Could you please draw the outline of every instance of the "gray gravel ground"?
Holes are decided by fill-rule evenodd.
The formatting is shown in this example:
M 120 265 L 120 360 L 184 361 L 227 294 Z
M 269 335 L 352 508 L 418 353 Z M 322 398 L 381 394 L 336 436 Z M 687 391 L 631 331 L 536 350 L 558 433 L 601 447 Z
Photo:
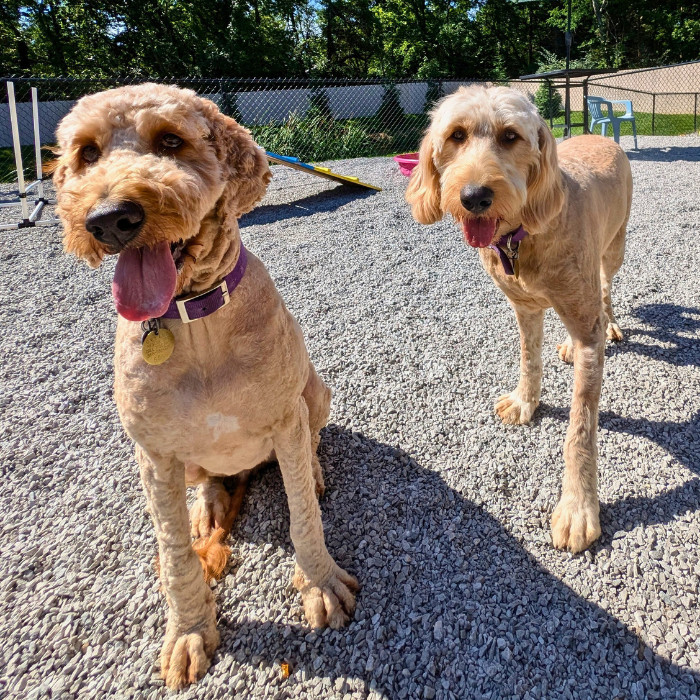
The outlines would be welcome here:
M 380 194 L 359 192 L 277 166 L 268 197 L 242 224 L 243 241 L 265 261 L 284 298 L 304 329 L 311 356 L 334 392 L 332 415 L 320 449 L 328 489 L 322 507 L 329 551 L 363 583 L 355 619 L 347 629 L 312 634 L 304 623 L 299 597 L 289 586 L 293 565 L 284 492 L 277 468 L 257 472 L 233 537 L 235 561 L 216 589 L 222 638 L 210 672 L 185 698 L 517 698 L 686 699 L 700 696 L 699 578 L 700 506 L 700 284 L 698 276 L 700 137 L 642 138 L 632 161 L 636 189 L 625 262 L 614 290 L 618 317 L 628 339 L 607 351 L 599 437 L 603 536 L 588 553 L 573 556 L 551 549 L 547 522 L 558 497 L 573 372 L 554 353 L 564 329 L 552 312 L 547 317 L 543 403 L 530 427 L 503 427 L 492 411 L 494 400 L 517 383 L 518 345 L 514 315 L 449 221 L 428 228 L 416 225 L 402 199 L 406 181 L 389 158 L 360 159 L 333 166 L 384 187 Z M 96 273 L 62 254 L 58 228 L 0 233 L 2 459 L 0 573 L 0 696 L 23 698 L 166 697 L 157 664 L 166 610 L 152 568 L 155 543 L 130 445 L 121 430 L 112 400 L 112 351 L 115 315 L 109 292 L 113 260 Z M 291 664 L 291 677 L 282 678 L 282 662 Z

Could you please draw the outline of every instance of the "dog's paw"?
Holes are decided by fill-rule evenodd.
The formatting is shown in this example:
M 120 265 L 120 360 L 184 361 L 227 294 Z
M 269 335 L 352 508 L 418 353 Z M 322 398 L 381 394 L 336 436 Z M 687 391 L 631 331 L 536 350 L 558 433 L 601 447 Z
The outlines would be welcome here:
M 572 364 L 574 359 L 573 343 L 569 335 L 563 343 L 557 345 L 557 350 L 559 357 L 562 361 L 567 363 Z
M 161 653 L 161 674 L 169 690 L 179 690 L 200 680 L 206 673 L 210 665 L 211 659 L 219 642 L 219 635 L 215 625 L 215 619 L 201 626 L 195 631 L 182 633 L 175 627 L 168 626 L 164 643 Z
M 618 324 L 614 323 L 608 323 L 607 327 L 606 334 L 607 339 L 615 342 L 619 342 L 623 340 L 624 336 Z
M 197 498 L 190 511 L 191 533 L 194 538 L 208 538 L 214 530 L 224 527 L 231 502 L 231 496 L 221 480 L 209 479 L 199 487 Z
M 306 617 L 313 629 L 327 626 L 338 629 L 345 625 L 353 615 L 355 607 L 355 594 L 359 589 L 359 583 L 354 577 L 336 565 L 332 575 L 321 585 L 317 586 L 313 585 L 297 564 L 293 580 L 293 584 L 301 593 Z
M 601 534 L 599 518 L 599 505 L 597 501 L 581 502 L 569 497 L 562 496 L 552 515 L 551 521 L 552 541 L 555 548 L 568 550 L 574 553 L 578 553 L 589 547 Z
M 527 402 L 522 400 L 516 391 L 502 396 L 501 395 L 495 405 L 495 410 L 498 415 L 505 424 L 516 425 L 520 425 L 527 424 L 531 419 L 534 412 L 537 407 L 537 402 Z

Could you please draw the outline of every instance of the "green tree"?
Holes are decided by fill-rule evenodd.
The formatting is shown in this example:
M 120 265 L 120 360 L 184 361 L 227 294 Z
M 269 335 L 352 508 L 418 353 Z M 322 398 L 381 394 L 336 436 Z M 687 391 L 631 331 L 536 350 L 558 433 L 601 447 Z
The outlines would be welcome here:
M 540 85 L 535 94 L 535 104 L 541 116 L 545 119 L 555 119 L 559 117 L 563 110 L 561 94 L 556 89 L 552 88 L 551 84 L 548 80 Z
M 312 88 L 309 98 L 309 107 L 304 118 L 308 120 L 313 120 L 318 123 L 325 123 L 333 121 L 333 116 L 328 95 L 324 89 L 318 86 Z
M 405 120 L 405 114 L 400 101 L 400 93 L 397 87 L 393 82 L 384 86 L 384 91 L 380 105 L 377 111 L 376 116 L 384 128 L 395 128 Z

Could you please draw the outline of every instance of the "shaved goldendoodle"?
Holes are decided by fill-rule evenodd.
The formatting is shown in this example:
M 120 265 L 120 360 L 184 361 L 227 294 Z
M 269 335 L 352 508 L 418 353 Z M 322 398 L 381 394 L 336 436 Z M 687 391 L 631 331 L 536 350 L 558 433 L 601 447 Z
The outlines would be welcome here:
M 561 359 L 574 364 L 574 384 L 569 426 L 564 449 L 565 470 L 561 498 L 551 517 L 553 546 L 577 552 L 586 548 L 600 535 L 596 439 L 605 339 L 623 339 L 611 308 L 610 285 L 623 260 L 626 229 L 632 197 L 632 180 L 629 162 L 621 149 L 612 141 L 596 136 L 581 136 L 564 141 L 558 148 L 548 127 L 525 96 L 506 88 L 461 87 L 437 105 L 420 149 L 419 163 L 410 180 L 406 197 L 418 222 L 430 224 L 450 213 L 461 225 L 466 243 L 479 249 L 482 264 L 513 306 L 520 331 L 520 382 L 514 391 L 499 398 L 495 409 L 505 424 L 524 424 L 529 422 L 540 400 L 542 369 L 543 311 L 553 306 L 570 334 L 558 348 Z
M 170 611 L 161 658 L 162 673 L 169 688 L 180 688 L 204 676 L 219 640 L 213 595 L 205 579 L 221 574 L 230 550 L 222 542 L 239 508 L 248 471 L 264 461 L 278 459 L 290 508 L 290 531 L 297 559 L 294 583 L 301 593 L 307 618 L 313 627 L 344 625 L 353 613 L 358 582 L 335 563 L 326 549 L 317 495 L 323 491 L 323 479 L 316 452 L 329 412 L 330 391 L 318 377 L 308 357 L 301 330 L 285 306 L 262 263 L 242 246 L 236 219 L 261 200 L 271 176 L 264 154 L 254 143 L 249 132 L 192 91 L 151 84 L 111 90 L 82 98 L 58 128 L 59 156 L 54 175 L 66 249 L 97 267 L 106 254 L 119 254 L 111 290 L 119 316 L 115 352 L 115 396 L 122 424 L 134 442 L 146 498 L 158 538 L 161 580 Z M 188 524 L 186 484 L 201 484 Z M 238 474 L 238 486 L 230 494 L 222 478 Z

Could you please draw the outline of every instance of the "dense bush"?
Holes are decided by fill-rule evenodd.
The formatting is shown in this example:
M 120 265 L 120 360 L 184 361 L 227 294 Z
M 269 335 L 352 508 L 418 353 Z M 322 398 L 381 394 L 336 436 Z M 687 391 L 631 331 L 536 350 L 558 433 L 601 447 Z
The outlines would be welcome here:
M 376 116 L 372 117 L 324 122 L 317 119 L 306 119 L 295 114 L 282 124 L 249 126 L 257 143 L 266 149 L 282 155 L 295 156 L 306 162 L 373 156 L 388 155 L 415 150 L 420 141 L 425 124 L 422 115 L 403 116 L 402 121 L 386 127 Z
M 444 95 L 444 93 L 441 82 L 429 79 L 423 111 L 428 113 L 434 106 Z
M 237 93 L 231 92 L 223 92 L 220 97 L 218 105 L 221 112 L 226 115 L 236 120 L 237 122 L 241 122 L 242 116 L 237 103 Z
M 304 118 L 308 120 L 314 120 L 323 122 L 333 121 L 333 116 L 328 95 L 324 89 L 320 87 L 313 87 L 309 97 L 309 107 Z
M 552 88 L 550 93 L 550 83 L 542 83 L 535 94 L 535 104 L 542 117 L 546 119 L 554 119 L 560 116 L 562 112 L 562 100 L 561 96 L 557 90 Z
M 380 106 L 377 111 L 376 116 L 379 120 L 383 128 L 392 128 L 403 123 L 405 116 L 400 100 L 400 94 L 396 85 L 392 83 L 384 86 L 384 91 Z

